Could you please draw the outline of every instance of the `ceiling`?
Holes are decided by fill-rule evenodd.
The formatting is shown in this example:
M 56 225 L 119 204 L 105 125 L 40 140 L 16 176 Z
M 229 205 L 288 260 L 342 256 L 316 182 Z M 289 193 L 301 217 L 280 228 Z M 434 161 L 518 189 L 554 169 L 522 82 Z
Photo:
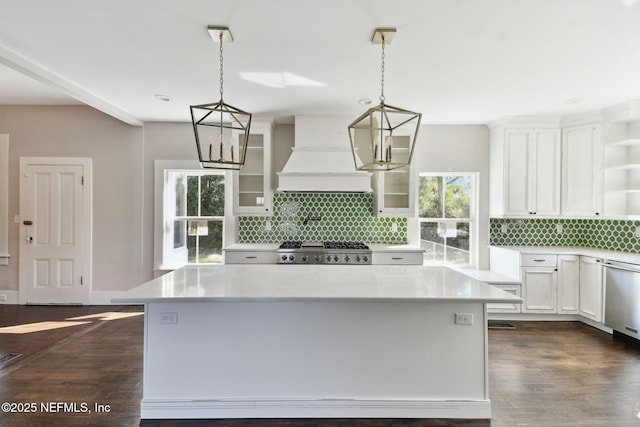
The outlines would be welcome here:
M 284 0 L 113 0 L 101 2 L 72 0 L 0 0 L 0 104 L 88 104 L 135 126 L 147 121 L 190 121 L 189 105 L 219 101 L 219 46 L 208 36 L 207 25 L 229 26 L 236 42 L 224 44 L 224 101 L 258 116 L 270 116 L 284 122 L 296 114 L 340 114 L 357 116 L 367 109 L 357 101 L 366 98 L 377 104 L 380 93 L 381 48 L 369 42 L 376 27 L 395 27 L 398 33 L 386 50 L 385 95 L 389 104 L 423 113 L 423 124 L 483 124 L 508 116 L 566 114 L 593 110 L 640 97 L 640 7 L 635 0 L 333 0 L 316 1 Z M 155 95 L 168 95 L 172 101 L 157 100 Z

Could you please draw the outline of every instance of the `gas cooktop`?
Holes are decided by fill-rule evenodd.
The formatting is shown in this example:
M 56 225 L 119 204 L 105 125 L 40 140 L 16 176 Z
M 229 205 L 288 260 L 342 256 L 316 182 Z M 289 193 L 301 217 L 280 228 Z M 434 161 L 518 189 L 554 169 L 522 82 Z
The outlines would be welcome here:
M 278 263 L 283 264 L 353 264 L 366 265 L 371 264 L 371 251 L 368 246 L 361 242 L 345 241 L 312 242 L 294 241 L 285 241 L 280 246 L 278 250 Z

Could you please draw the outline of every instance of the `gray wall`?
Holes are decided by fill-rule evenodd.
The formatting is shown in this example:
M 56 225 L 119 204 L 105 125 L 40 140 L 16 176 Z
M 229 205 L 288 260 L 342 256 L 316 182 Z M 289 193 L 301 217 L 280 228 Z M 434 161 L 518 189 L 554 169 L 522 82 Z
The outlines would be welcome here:
M 18 225 L 13 223 L 13 216 L 19 213 L 19 199 L 18 170 L 20 157 L 56 156 L 61 157 L 89 157 L 93 159 L 94 204 L 93 233 L 93 289 L 98 291 L 123 290 L 131 288 L 153 277 L 153 222 L 154 160 L 196 160 L 192 129 L 190 123 L 146 123 L 144 127 L 132 127 L 87 106 L 0 106 L 0 133 L 10 134 L 9 209 L 9 266 L 0 266 L 0 290 L 18 290 Z M 486 126 L 423 126 L 415 155 L 418 170 L 425 171 L 480 172 L 480 248 L 488 242 L 488 175 L 489 135 Z M 294 136 L 294 125 L 277 125 L 274 134 L 273 160 L 274 166 L 273 184 L 276 188 L 278 183 L 275 172 L 281 170 L 291 152 Z M 488 267 L 486 250 L 480 249 L 480 267 Z
M 18 224 L 13 223 L 13 216 L 19 214 L 19 157 L 89 157 L 93 159 L 93 290 L 127 290 L 141 281 L 142 237 L 142 201 L 143 193 L 141 164 L 143 153 L 142 137 L 143 129 L 130 126 L 87 106 L 0 106 L 0 133 L 10 134 L 9 158 L 9 252 L 11 256 L 8 266 L 0 266 L 0 289 L 18 290 Z

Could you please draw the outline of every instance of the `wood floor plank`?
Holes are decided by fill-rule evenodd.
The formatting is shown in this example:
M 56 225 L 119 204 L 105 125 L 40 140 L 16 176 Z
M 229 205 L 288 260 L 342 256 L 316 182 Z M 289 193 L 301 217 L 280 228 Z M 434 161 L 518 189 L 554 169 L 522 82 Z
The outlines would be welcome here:
M 492 420 L 351 419 L 205 420 L 139 420 L 142 391 L 143 318 L 140 314 L 141 307 L 48 307 L 0 306 L 0 350 L 18 348 L 24 356 L 0 370 L 0 402 L 45 403 L 49 402 L 84 403 L 91 405 L 92 413 L 71 413 L 67 412 L 22 414 L 0 413 L 0 427 L 61 425 L 70 426 L 239 426 L 332 427 L 345 426 L 368 427 L 391 426 L 511 426 L 524 425 L 547 426 L 640 426 L 640 349 L 638 345 L 614 339 L 608 334 L 578 322 L 513 322 L 515 330 L 489 330 L 489 367 Z M 103 313 L 84 324 L 19 334 L 1 332 L 3 327 L 42 322 L 66 322 L 76 318 Z M 95 413 L 92 406 L 96 403 L 109 406 L 109 412 Z M 121 315 L 107 315 L 115 311 Z

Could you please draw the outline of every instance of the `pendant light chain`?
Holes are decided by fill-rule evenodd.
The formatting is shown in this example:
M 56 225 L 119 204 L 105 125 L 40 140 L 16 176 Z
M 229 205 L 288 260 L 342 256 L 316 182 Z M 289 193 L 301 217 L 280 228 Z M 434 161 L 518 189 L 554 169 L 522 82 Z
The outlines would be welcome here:
M 222 102 L 223 96 L 223 36 L 222 31 L 219 36 L 220 48 L 220 54 L 219 58 L 220 66 L 220 98 Z
M 380 98 L 381 103 L 384 103 L 385 98 L 384 93 L 384 83 L 385 61 L 385 39 L 384 35 L 382 35 L 381 40 L 382 53 L 381 62 L 381 94 L 379 100 Z

